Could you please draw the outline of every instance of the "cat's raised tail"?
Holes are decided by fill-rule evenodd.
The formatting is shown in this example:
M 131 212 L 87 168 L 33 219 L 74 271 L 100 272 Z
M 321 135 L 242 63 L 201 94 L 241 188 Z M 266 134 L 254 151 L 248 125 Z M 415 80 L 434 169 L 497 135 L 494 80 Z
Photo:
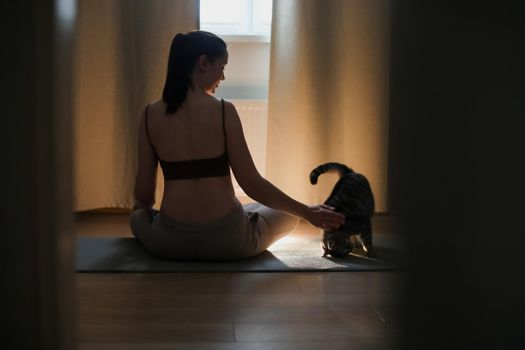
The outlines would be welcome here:
M 322 174 L 328 172 L 337 172 L 339 175 L 341 177 L 350 173 L 354 171 L 345 165 L 340 163 L 334 162 L 329 162 L 318 166 L 312 170 L 309 176 L 311 185 L 317 184 L 318 178 Z

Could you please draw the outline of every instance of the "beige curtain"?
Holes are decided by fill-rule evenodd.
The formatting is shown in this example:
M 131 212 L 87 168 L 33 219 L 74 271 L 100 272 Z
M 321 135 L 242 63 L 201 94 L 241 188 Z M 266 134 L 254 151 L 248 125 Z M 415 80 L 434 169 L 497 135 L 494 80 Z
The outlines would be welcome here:
M 78 211 L 102 208 L 131 208 L 133 204 L 133 192 L 137 163 L 137 130 L 141 111 L 149 101 L 160 98 L 164 83 L 169 47 L 175 33 L 198 29 L 198 0 L 79 0 L 78 33 L 76 43 L 74 117 L 74 178 L 75 200 L 74 210 Z M 155 207 L 159 207 L 163 190 L 162 175 L 159 167 L 159 172 Z
M 388 101 L 389 21 L 387 0 L 288 0 L 273 2 L 273 15 L 270 71 L 267 178 L 291 196 L 306 203 L 318 203 L 325 200 L 337 179 L 337 175 L 323 175 L 316 186 L 309 185 L 308 175 L 313 168 L 322 163 L 332 161 L 346 164 L 369 179 L 376 199 L 376 212 L 387 212 Z

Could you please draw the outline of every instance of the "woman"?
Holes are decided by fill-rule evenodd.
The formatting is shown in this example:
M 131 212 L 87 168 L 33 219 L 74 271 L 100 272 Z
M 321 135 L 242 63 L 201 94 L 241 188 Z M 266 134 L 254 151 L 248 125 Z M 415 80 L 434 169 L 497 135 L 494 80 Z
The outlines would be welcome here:
M 257 255 L 296 227 L 301 217 L 316 226 L 324 228 L 336 228 L 344 222 L 344 216 L 326 205 L 307 206 L 287 196 L 260 175 L 257 170 L 247 147 L 239 117 L 232 103 L 212 97 L 215 90 L 224 78 L 224 69 L 228 61 L 228 54 L 225 42 L 214 34 L 202 31 L 193 31 L 186 34 L 178 33 L 172 41 L 169 56 L 167 76 L 162 99 L 151 103 L 144 109 L 139 128 L 139 161 L 135 189 L 136 204 L 130 218 L 130 225 L 133 234 L 153 256 L 169 259 L 223 261 L 241 259 Z M 165 186 L 160 211 L 154 210 L 157 162 L 159 162 L 165 178 Z M 259 202 L 243 206 L 235 196 L 230 173 L 230 167 L 240 185 L 247 195 Z

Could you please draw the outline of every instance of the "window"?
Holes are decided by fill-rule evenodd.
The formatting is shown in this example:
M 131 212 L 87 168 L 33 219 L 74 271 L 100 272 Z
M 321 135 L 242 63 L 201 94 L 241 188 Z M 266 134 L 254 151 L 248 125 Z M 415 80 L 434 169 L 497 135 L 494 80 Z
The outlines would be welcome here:
M 200 0 L 200 29 L 212 32 L 228 39 L 235 41 L 269 41 L 271 30 L 272 8 L 272 0 Z

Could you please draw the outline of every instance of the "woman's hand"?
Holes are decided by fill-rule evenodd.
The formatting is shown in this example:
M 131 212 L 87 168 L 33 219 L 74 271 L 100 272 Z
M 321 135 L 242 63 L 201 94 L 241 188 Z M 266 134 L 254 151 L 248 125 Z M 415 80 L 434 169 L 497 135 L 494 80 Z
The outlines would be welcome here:
M 336 229 L 345 222 L 345 218 L 343 214 L 336 212 L 334 208 L 324 204 L 309 206 L 305 219 L 309 221 L 313 225 L 317 227 L 321 228 L 325 230 L 329 230 Z

